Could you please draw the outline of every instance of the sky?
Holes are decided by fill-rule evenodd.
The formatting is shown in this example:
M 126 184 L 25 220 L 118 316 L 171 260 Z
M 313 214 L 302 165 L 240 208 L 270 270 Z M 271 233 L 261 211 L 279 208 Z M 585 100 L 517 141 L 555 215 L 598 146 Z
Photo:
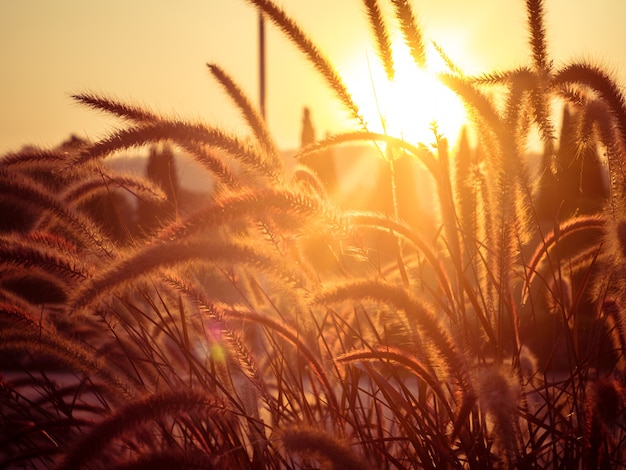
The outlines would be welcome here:
M 236 108 L 209 73 L 206 63 L 219 64 L 256 103 L 258 99 L 258 12 L 246 0 L 109 0 L 105 1 L 63 0 L 0 0 L 0 154 L 18 150 L 22 145 L 55 146 L 73 134 L 88 139 L 99 139 L 125 124 L 74 102 L 70 93 L 93 92 L 143 106 L 167 116 L 193 121 L 202 121 L 243 137 L 248 132 Z M 415 10 L 427 40 L 435 40 L 466 73 L 478 73 L 530 64 L 525 6 L 523 0 L 414 0 Z M 303 106 L 309 106 L 318 137 L 350 127 L 346 113 L 304 57 L 275 26 L 266 21 L 267 73 L 267 122 L 280 148 L 289 149 L 299 146 Z M 557 67 L 572 61 L 589 60 L 606 67 L 622 85 L 626 85 L 626 0 L 545 0 L 549 52 Z M 278 2 L 335 65 L 349 87 L 365 90 L 371 99 L 375 87 L 372 68 L 377 59 L 361 0 L 284 0 Z

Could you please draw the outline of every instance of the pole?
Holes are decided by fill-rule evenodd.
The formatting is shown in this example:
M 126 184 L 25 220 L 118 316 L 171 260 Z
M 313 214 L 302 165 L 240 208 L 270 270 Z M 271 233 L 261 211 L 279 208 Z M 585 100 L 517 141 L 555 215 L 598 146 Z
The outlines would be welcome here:
M 265 103 L 266 99 L 265 70 L 265 37 L 264 18 L 263 14 L 259 11 L 259 102 L 261 115 L 264 119 L 266 116 L 266 108 Z

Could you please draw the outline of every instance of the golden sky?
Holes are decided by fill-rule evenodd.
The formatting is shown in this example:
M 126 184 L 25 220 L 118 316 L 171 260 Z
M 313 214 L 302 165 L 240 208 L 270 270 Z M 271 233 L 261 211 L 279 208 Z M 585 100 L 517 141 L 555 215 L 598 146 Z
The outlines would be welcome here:
M 166 115 L 208 122 L 229 131 L 244 135 L 237 112 L 205 68 L 208 61 L 222 66 L 256 102 L 258 95 L 257 72 L 257 11 L 244 0 L 109 0 L 101 2 L 78 0 L 0 0 L 0 153 L 19 149 L 23 144 L 56 145 L 73 133 L 94 140 L 123 124 L 74 103 L 68 95 L 74 92 L 92 91 L 147 106 Z M 524 1 L 520 0 L 415 0 L 416 13 L 428 39 L 437 41 L 468 74 L 529 64 Z M 285 149 L 299 146 L 302 108 L 309 105 L 318 136 L 338 131 L 346 125 L 344 112 L 332 101 L 330 92 L 292 44 L 277 29 L 267 23 L 267 105 L 269 126 L 279 145 Z M 626 0 L 545 0 L 550 53 L 556 66 L 575 60 L 588 59 L 604 65 L 626 85 Z M 295 19 L 337 67 L 349 86 L 372 88 L 368 64 L 377 60 L 361 0 L 285 0 L 277 2 Z

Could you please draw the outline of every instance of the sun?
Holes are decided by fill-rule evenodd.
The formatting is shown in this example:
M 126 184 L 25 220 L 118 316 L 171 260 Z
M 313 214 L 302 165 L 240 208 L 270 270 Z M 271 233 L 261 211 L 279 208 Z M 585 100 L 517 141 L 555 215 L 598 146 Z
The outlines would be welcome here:
M 393 81 L 388 80 L 378 59 L 367 55 L 367 69 L 353 69 L 353 73 L 345 78 L 355 101 L 359 107 L 370 131 L 379 132 L 402 138 L 412 144 L 420 143 L 429 144 L 435 139 L 432 128 L 435 123 L 439 132 L 454 146 L 462 128 L 467 122 L 467 114 L 463 104 L 456 94 L 438 80 L 437 74 L 446 70 L 445 63 L 432 45 L 426 50 L 427 62 L 426 70 L 416 65 L 406 44 L 399 38 L 393 38 L 393 57 L 395 69 L 395 77 Z

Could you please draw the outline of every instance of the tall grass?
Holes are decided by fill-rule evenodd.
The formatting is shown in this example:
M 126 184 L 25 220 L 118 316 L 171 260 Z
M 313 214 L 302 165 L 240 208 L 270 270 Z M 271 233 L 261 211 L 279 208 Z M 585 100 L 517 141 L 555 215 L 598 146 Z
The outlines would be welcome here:
M 79 102 L 118 117 L 124 126 L 103 139 L 69 152 L 25 150 L 0 159 L 0 205 L 23 208 L 11 221 L 5 221 L 0 239 L 0 461 L 8 468 L 292 468 L 582 468 L 615 468 L 625 461 L 624 311 L 626 251 L 623 160 L 626 155 L 626 106 L 620 88 L 604 70 L 588 62 L 554 67 L 549 54 L 541 0 L 527 1 L 530 62 L 514 70 L 496 70 L 468 77 L 442 52 L 450 70 L 439 78 L 464 101 L 478 145 L 452 149 L 435 128 L 432 147 L 369 131 L 338 71 L 288 14 L 270 0 L 250 0 L 307 58 L 360 126 L 351 133 L 332 135 L 298 152 L 303 162 L 343 144 L 357 141 L 394 149 L 385 160 L 394 179 L 395 155 L 418 162 L 433 180 L 437 216 L 416 215 L 433 226 L 417 226 L 397 208 L 401 190 L 392 182 L 394 215 L 341 208 L 311 169 L 287 170 L 263 120 L 242 89 L 216 64 L 208 68 L 250 125 L 251 141 L 203 123 L 166 118 L 134 105 L 91 94 L 74 95 Z M 144 201 L 168 199 L 159 185 L 104 170 L 102 161 L 117 152 L 166 142 L 200 162 L 214 191 L 198 207 L 182 208 L 140 237 L 128 226 L 122 239 L 111 236 L 105 224 L 128 222 L 126 218 L 104 221 L 84 203 L 97 195 L 111 199 L 123 189 Z M 565 177 L 556 161 L 567 149 L 557 138 L 550 109 L 557 101 L 579 116 L 572 137 L 578 148 L 602 148 L 609 177 L 609 196 L 594 210 L 546 215 L 539 201 L 549 188 Z M 390 18 L 378 0 L 363 0 L 380 57 L 390 80 L 394 75 L 390 24 L 399 27 L 418 67 L 424 65 L 425 38 L 419 26 L 419 12 L 409 1 L 391 1 Z M 534 129 L 542 137 L 546 151 L 537 179 L 526 144 Z

